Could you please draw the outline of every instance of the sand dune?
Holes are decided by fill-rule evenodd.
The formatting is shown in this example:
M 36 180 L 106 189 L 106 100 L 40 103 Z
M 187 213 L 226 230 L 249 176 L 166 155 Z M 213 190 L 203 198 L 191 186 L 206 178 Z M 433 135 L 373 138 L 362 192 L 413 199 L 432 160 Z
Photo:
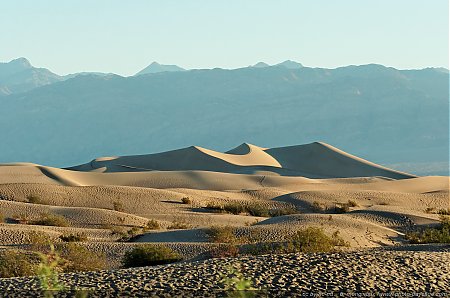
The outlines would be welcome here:
M 85 171 L 120 172 L 145 171 L 172 171 L 195 170 L 234 173 L 251 173 L 262 171 L 287 176 L 302 176 L 312 178 L 366 177 L 375 176 L 380 176 L 398 179 L 410 178 L 415 176 L 403 173 L 380 166 L 342 151 L 328 144 L 316 142 L 310 144 L 295 146 L 268 149 L 245 143 L 225 153 L 215 151 L 195 146 L 161 153 L 144 155 L 116 157 L 104 157 L 95 159 L 89 163 L 69 168 L 70 170 Z

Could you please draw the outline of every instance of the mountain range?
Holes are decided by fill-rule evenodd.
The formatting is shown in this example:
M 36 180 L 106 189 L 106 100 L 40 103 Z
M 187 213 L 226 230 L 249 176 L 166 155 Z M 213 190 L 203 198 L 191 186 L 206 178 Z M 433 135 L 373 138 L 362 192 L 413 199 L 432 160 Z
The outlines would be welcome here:
M 375 64 L 343 67 L 332 69 L 305 67 L 296 62 L 288 61 L 272 66 L 258 64 L 254 66 L 230 70 L 216 68 L 184 71 L 181 67 L 154 63 L 132 77 L 122 77 L 114 74 L 88 73 L 59 76 L 45 69 L 32 67 L 26 59 L 18 59 L 0 65 L 0 133 L 3 146 L 0 147 L 0 162 L 28 161 L 47 165 L 66 166 L 77 164 L 97 156 L 142 154 L 184 147 L 194 144 L 218 150 L 225 150 L 245 141 L 268 147 L 284 146 L 317 141 L 327 142 L 344 150 L 384 165 L 397 164 L 397 169 L 407 171 L 414 167 L 414 174 L 435 174 L 448 175 L 449 141 L 449 74 L 447 69 L 400 70 Z

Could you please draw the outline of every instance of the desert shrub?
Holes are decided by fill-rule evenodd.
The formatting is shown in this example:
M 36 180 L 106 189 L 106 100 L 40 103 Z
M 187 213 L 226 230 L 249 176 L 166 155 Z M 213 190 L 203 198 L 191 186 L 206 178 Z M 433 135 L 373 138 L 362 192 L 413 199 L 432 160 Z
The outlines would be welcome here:
M 227 297 L 256 297 L 255 288 L 253 288 L 253 280 L 245 278 L 240 269 L 238 264 L 228 265 L 226 274 L 221 274 L 221 281 L 223 284 L 225 291 L 227 291 Z
M 233 244 L 238 242 L 238 239 L 235 234 L 235 228 L 234 228 L 230 226 L 215 226 L 206 230 L 207 237 L 210 242 L 219 243 L 226 243 Z
M 210 202 L 206 205 L 206 207 L 204 208 L 212 210 L 216 212 L 223 213 L 221 212 L 225 212 L 224 207 L 225 206 L 216 203 Z
M 70 242 L 61 249 L 59 253 L 64 260 L 63 268 L 64 272 L 73 272 L 88 271 L 101 270 L 106 268 L 106 257 L 102 254 L 89 251 L 88 249 L 76 243 Z
M 314 211 L 319 212 L 324 212 L 325 210 L 324 206 L 320 203 L 318 201 L 314 201 L 312 204 L 312 207 Z
M 59 236 L 60 239 L 65 242 L 82 242 L 87 241 L 88 238 L 87 237 L 84 233 L 79 233 L 75 234 L 64 234 Z
M 389 205 L 389 203 L 387 202 L 382 201 L 384 202 L 379 202 L 378 205 Z
M 34 231 L 29 234 L 28 235 L 28 239 L 25 241 L 30 245 L 30 249 L 34 251 L 47 252 L 48 249 L 51 242 L 52 242 L 50 237 L 47 233 Z
M 352 200 L 348 200 L 348 202 L 347 203 L 349 207 L 357 207 L 358 205 L 356 201 Z
M 44 293 L 44 297 L 54 297 L 53 293 L 54 294 L 61 290 L 64 290 L 64 286 L 59 280 L 58 276 L 61 269 L 61 265 L 63 264 L 63 260 L 55 250 L 53 245 L 50 245 L 50 250 L 46 254 L 40 253 L 40 264 L 39 262 L 37 273 L 39 277 L 40 285 Z
M 135 247 L 130 251 L 126 252 L 123 258 L 123 265 L 125 268 L 136 267 L 149 266 L 166 264 L 176 262 L 182 259 L 180 255 L 168 247 L 164 246 L 160 246 L 148 244 Z
M 323 229 L 314 227 L 309 227 L 302 230 L 297 231 L 297 233 L 292 237 L 291 241 L 295 250 L 302 252 L 326 252 L 331 251 L 334 247 L 334 243 L 332 238 L 328 236 L 324 233 Z
M 160 229 L 160 225 L 157 220 L 152 219 L 150 220 L 149 220 L 143 228 L 144 231 L 151 230 L 155 230 Z
M 269 217 L 270 215 L 270 211 L 267 207 L 257 203 L 246 205 L 244 211 L 245 211 L 252 216 L 265 217 Z
M 285 208 L 273 209 L 269 211 L 269 216 L 272 217 L 282 216 L 287 215 L 294 214 L 298 213 L 298 210 L 294 207 L 287 207 Z
M 239 254 L 239 247 L 235 245 L 231 244 L 227 244 L 223 245 L 219 245 L 213 248 L 208 251 L 207 256 L 209 258 L 218 258 L 237 257 Z
M 450 208 L 448 209 L 441 209 L 437 211 L 437 214 L 444 215 L 450 215 Z
M 28 276 L 35 275 L 38 269 L 39 257 L 36 253 L 27 253 L 22 251 L 12 250 L 5 250 L 0 252 L 0 278 L 4 278 L 22 276 Z
M 28 202 L 28 203 L 37 204 L 46 204 L 42 198 L 36 195 L 28 195 L 26 198 Z
M 124 207 L 122 203 L 118 200 L 114 201 L 113 202 L 113 210 L 120 212 L 124 212 Z
M 223 206 L 224 211 L 228 212 L 229 213 L 237 215 L 242 213 L 246 211 L 247 211 L 245 207 L 241 204 L 234 202 L 230 203 L 228 203 Z
M 176 220 L 172 222 L 171 225 L 168 226 L 167 229 L 187 229 L 191 228 L 191 225 L 181 220 Z
M 22 214 L 14 214 L 12 217 L 15 223 L 22 224 L 28 224 L 30 221 L 30 219 L 28 215 L 24 213 L 20 213 Z
M 342 203 L 344 204 L 335 205 L 335 212 L 338 213 L 346 213 L 350 211 L 350 207 L 348 203 Z
M 183 197 L 181 201 L 182 201 L 183 204 L 192 204 L 192 200 L 188 197 Z
M 40 218 L 31 222 L 31 224 L 35 225 L 54 226 L 62 227 L 66 227 L 70 226 L 69 222 L 63 216 L 51 214 L 42 214 Z
M 429 207 L 428 206 L 425 210 L 426 213 L 432 213 L 433 212 L 435 208 Z
M 450 219 L 442 218 L 441 224 L 437 227 L 431 227 L 418 231 L 407 232 L 405 237 L 409 242 L 414 244 L 431 243 L 450 243 Z

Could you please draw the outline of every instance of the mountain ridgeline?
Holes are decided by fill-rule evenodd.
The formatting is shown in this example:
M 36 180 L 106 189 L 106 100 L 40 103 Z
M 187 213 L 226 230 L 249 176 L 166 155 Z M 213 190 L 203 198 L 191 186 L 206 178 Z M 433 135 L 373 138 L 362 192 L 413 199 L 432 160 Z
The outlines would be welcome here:
M 408 165 L 417 165 L 415 173 L 448 175 L 449 141 L 449 72 L 445 69 L 399 70 L 379 65 L 348 66 L 335 69 L 309 68 L 291 61 L 282 65 L 249 67 L 231 70 L 219 69 L 176 71 L 164 70 L 128 77 L 113 75 L 80 75 L 56 81 L 16 93 L 10 92 L 1 97 L 0 130 L 3 145 L 0 149 L 0 162 L 27 161 L 56 166 L 74 165 L 97 156 L 142 154 L 196 145 L 223 151 L 245 141 L 268 147 L 277 147 L 317 141 L 324 141 L 351 153 L 381 164 L 402 164 L 406 167 L 396 169 L 409 171 Z M 439 166 L 433 169 L 419 166 L 431 163 Z M 5 85 L 2 78 L 0 86 Z

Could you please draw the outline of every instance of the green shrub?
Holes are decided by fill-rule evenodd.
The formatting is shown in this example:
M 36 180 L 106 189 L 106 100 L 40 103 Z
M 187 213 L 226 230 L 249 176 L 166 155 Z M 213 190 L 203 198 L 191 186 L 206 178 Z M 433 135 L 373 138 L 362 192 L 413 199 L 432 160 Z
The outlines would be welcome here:
M 155 230 L 160 229 L 160 225 L 157 220 L 152 219 L 147 222 L 147 223 L 143 228 L 144 231 L 151 230 Z
M 80 233 L 76 234 L 64 234 L 59 236 L 60 239 L 65 242 L 82 242 L 87 241 L 88 238 L 87 237 L 84 233 Z
M 42 214 L 40 218 L 31 222 L 31 224 L 35 225 L 54 226 L 62 227 L 66 227 L 70 226 L 69 222 L 63 216 L 51 214 Z
M 21 251 L 13 250 L 5 250 L 0 252 L 0 278 L 4 278 L 22 276 L 29 276 L 34 275 L 37 273 L 39 258 L 38 254 L 34 253 L 29 253 Z
M 175 221 L 171 223 L 172 224 L 168 226 L 167 229 L 188 229 L 192 226 L 183 221 L 179 220 L 175 220 Z
M 46 204 L 39 196 L 35 195 L 29 195 L 25 198 L 27 198 L 28 203 L 37 204 Z
M 73 272 L 88 271 L 101 270 L 106 268 L 106 260 L 104 255 L 99 253 L 95 253 L 90 251 L 86 248 L 74 242 L 70 242 L 62 248 L 59 252 L 61 256 L 65 261 L 63 267 L 64 272 Z
M 215 243 L 226 243 L 233 244 L 238 243 L 238 239 L 235 234 L 235 228 L 230 226 L 216 226 L 209 228 L 206 232 L 209 241 Z
M 126 252 L 123 258 L 123 265 L 125 268 L 136 267 L 149 266 L 166 264 L 176 262 L 182 259 L 180 255 L 171 249 L 165 246 L 159 246 L 148 244 L 146 245 L 138 246 L 134 248 L 130 251 Z
M 409 242 L 414 244 L 431 243 L 450 243 L 450 219 L 442 218 L 441 224 L 437 227 L 430 227 L 419 231 L 407 232 L 405 237 Z
M 192 200 L 188 197 L 183 197 L 181 201 L 182 201 L 183 204 L 192 204 Z

